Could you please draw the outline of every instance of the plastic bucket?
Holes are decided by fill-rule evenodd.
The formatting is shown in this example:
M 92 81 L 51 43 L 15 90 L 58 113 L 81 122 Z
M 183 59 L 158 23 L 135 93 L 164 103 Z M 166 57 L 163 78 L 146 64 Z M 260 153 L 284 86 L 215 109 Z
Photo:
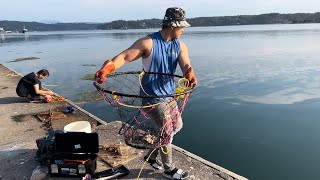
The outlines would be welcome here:
M 93 132 L 91 130 L 91 126 L 89 122 L 87 121 L 78 121 L 71 123 L 65 126 L 64 129 L 65 132 L 84 132 L 89 133 Z

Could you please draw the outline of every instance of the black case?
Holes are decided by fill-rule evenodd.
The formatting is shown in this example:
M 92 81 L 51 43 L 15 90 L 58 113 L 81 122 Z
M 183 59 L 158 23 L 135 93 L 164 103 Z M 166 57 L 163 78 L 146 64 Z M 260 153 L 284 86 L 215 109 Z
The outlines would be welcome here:
M 58 177 L 69 176 L 80 177 L 86 174 L 93 174 L 96 169 L 97 159 L 97 154 L 99 150 L 99 144 L 98 135 L 99 134 L 95 133 L 70 132 L 67 133 L 55 134 L 55 146 L 56 152 L 50 160 L 49 165 L 49 172 L 51 176 L 60 176 Z

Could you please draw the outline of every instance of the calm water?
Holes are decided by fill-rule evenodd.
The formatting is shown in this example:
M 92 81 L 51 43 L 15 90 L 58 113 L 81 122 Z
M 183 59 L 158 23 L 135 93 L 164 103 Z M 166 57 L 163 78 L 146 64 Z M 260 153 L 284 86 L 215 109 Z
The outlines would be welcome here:
M 186 29 L 181 39 L 187 44 L 191 60 L 199 80 L 199 86 L 190 98 L 183 116 L 185 129 L 176 136 L 174 143 L 204 158 L 250 179 L 317 179 L 320 175 L 318 168 L 320 164 L 320 146 L 319 142 L 320 130 L 320 63 L 319 58 L 320 24 L 306 24 L 302 25 L 270 25 L 191 28 Z M 0 35 L 0 62 L 9 67 L 23 74 L 43 68 L 48 68 L 51 74 L 43 83 L 50 85 L 58 85 L 49 88 L 70 99 L 76 99 L 81 92 L 95 90 L 91 81 L 80 80 L 85 74 L 94 73 L 99 69 L 105 59 L 111 58 L 138 39 L 156 30 L 121 30 L 119 31 L 86 31 L 52 32 L 31 32 L 26 35 L 18 34 Z M 115 114 L 106 111 L 104 102 L 96 102 L 83 105 L 85 109 L 107 121 L 119 119 Z M 120 71 L 141 70 L 140 60 L 118 70 Z M 7 63 L 15 58 L 37 56 L 38 60 L 13 63 Z M 85 64 L 96 64 L 96 67 L 81 66 Z

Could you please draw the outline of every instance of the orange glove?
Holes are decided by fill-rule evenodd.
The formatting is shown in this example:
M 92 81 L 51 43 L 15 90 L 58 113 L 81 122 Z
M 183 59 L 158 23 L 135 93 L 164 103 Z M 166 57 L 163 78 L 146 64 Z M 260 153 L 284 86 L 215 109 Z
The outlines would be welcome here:
M 51 95 L 46 95 L 45 94 L 44 99 L 47 103 L 51 103 L 53 100 Z
M 189 67 L 187 71 L 185 73 L 185 78 L 189 80 L 189 82 L 187 86 L 189 87 L 193 87 L 193 86 L 197 85 L 197 79 L 195 75 L 192 67 Z
M 111 72 L 115 70 L 115 66 L 113 62 L 111 60 L 107 60 L 99 71 L 96 72 L 95 77 L 96 81 L 100 84 L 104 82 L 106 80 L 106 76 L 110 74 Z

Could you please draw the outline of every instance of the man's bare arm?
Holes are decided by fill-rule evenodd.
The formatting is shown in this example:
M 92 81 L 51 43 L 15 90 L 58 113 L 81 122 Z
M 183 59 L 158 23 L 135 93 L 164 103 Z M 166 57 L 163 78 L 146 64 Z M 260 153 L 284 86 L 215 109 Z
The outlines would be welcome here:
M 39 85 L 40 84 L 37 84 L 33 85 L 33 86 L 36 94 L 43 95 L 53 95 L 54 93 L 53 92 L 49 90 L 50 91 L 40 90 Z
M 138 40 L 130 47 L 116 56 L 111 60 L 106 60 L 101 69 L 96 72 L 95 77 L 95 78 L 98 83 L 102 83 L 106 80 L 106 76 L 115 70 L 127 63 L 138 59 L 143 56 L 144 56 L 150 52 L 152 47 L 152 41 L 150 37 L 146 37 Z
M 190 82 L 189 85 L 192 86 L 193 86 L 197 84 L 197 79 L 195 75 L 189 58 L 187 46 L 182 42 L 180 42 L 180 48 L 181 50 L 179 58 L 179 64 L 185 78 L 186 77 L 189 81 Z
M 151 40 L 149 37 L 145 37 L 138 40 L 130 47 L 113 58 L 112 60 L 115 66 L 115 69 L 117 69 L 127 63 L 138 59 L 144 55 L 151 47 L 150 44 Z
M 185 76 L 186 71 L 191 67 L 191 63 L 189 58 L 187 46 L 182 42 L 180 42 L 180 46 L 181 50 L 179 58 L 179 64 L 182 71 Z

